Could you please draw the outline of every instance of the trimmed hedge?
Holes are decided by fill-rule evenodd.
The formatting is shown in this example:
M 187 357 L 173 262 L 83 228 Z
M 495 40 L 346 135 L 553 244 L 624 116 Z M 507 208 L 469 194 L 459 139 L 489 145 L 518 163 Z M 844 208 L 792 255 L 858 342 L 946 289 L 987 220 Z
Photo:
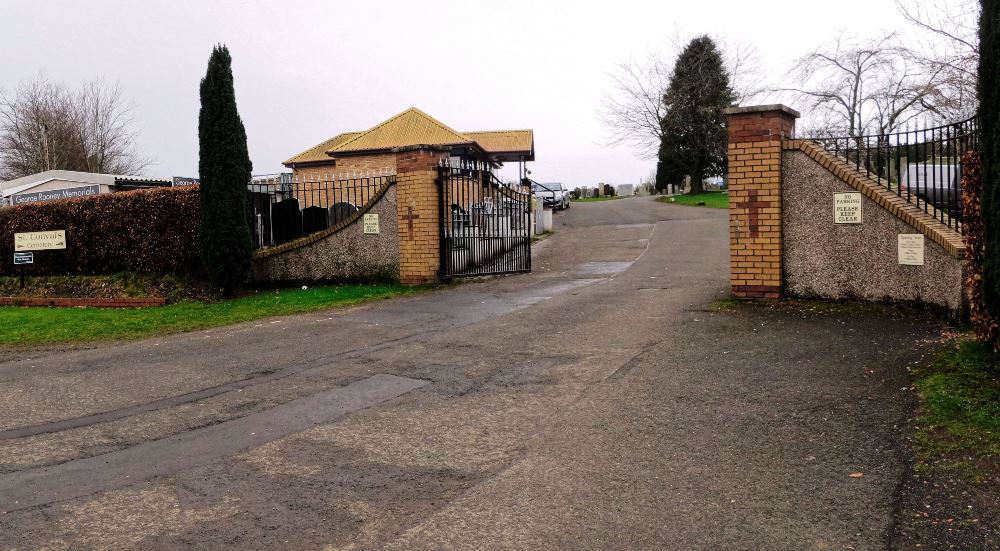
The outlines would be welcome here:
M 199 244 L 200 225 L 198 185 L 174 188 L 158 188 L 112 193 L 82 198 L 17 206 L 0 210 L 0 275 L 15 275 L 18 271 L 13 264 L 14 232 L 66 229 L 67 249 L 62 251 L 35 251 L 35 264 L 28 267 L 28 273 L 34 275 L 111 274 L 124 271 L 133 272 L 169 273 L 183 276 L 204 277 Z
M 962 158 L 962 183 L 963 219 L 966 249 L 964 261 L 965 285 L 969 309 L 969 315 L 977 338 L 980 342 L 991 344 L 996 342 L 998 331 L 998 324 L 988 310 L 985 302 L 983 273 L 984 269 L 985 235 L 982 213 L 983 184 L 980 157 L 976 151 L 970 151 Z

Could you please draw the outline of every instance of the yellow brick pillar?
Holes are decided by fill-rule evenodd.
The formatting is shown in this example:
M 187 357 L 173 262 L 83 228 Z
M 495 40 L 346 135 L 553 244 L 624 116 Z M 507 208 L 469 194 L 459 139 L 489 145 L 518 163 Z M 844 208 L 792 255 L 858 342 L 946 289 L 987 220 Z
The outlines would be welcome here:
M 783 105 L 746 106 L 726 109 L 728 121 L 728 172 L 730 257 L 730 282 L 733 295 L 739 298 L 780 298 L 782 290 L 781 162 L 782 140 L 794 137 L 795 120 L 800 116 L 798 112 Z
M 397 196 L 397 213 L 400 254 L 399 278 L 401 283 L 408 285 L 417 285 L 437 281 L 440 264 L 440 226 L 439 191 L 436 182 L 440 160 L 448 155 L 447 151 L 431 146 L 415 146 L 396 150 Z

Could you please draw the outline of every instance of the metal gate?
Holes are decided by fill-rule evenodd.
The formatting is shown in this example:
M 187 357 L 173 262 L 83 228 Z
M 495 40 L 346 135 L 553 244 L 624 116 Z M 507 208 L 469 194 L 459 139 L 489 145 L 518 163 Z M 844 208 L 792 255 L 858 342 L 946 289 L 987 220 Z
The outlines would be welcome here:
M 439 168 L 438 186 L 440 191 L 441 277 L 447 280 L 455 277 L 476 276 L 526 272 L 531 271 L 531 195 L 504 184 L 492 172 L 488 163 L 445 159 Z

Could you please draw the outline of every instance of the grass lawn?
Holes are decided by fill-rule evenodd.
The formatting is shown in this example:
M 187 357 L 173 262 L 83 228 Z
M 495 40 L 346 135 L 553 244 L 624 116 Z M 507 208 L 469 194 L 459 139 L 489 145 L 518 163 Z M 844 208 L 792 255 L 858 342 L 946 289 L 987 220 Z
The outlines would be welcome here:
M 702 206 L 712 208 L 728 208 L 729 204 L 727 192 L 704 192 L 693 195 L 677 195 L 666 197 L 659 197 L 657 201 L 668 204 L 673 204 L 691 206 Z M 697 205 L 703 201 L 705 205 Z
M 954 456 L 955 466 L 960 469 L 973 466 L 967 463 L 970 456 L 995 460 L 1000 454 L 1000 357 L 978 343 L 967 341 L 938 354 L 929 365 L 918 370 L 915 386 L 922 399 L 922 414 L 918 421 L 919 429 L 915 439 L 918 459 L 925 461 L 937 460 L 943 456 Z
M 417 292 L 414 288 L 391 284 L 359 284 L 332 286 L 260 291 L 250 295 L 220 302 L 204 302 L 184 301 L 160 307 L 115 309 L 87 308 L 48 308 L 0 307 L 0 346 L 13 346 L 91 342 L 109 340 L 129 340 L 231 324 L 267 317 L 307 312 Z
M 596 202 L 613 200 L 620 199 L 624 198 L 620 196 L 601 196 L 599 197 L 591 197 L 575 199 L 570 200 L 573 202 Z

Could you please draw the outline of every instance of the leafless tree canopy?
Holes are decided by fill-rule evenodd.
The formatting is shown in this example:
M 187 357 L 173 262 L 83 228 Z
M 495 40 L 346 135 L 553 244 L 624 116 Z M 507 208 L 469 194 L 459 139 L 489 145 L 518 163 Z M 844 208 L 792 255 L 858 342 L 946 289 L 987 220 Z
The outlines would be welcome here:
M 972 116 L 977 108 L 976 85 L 979 54 L 978 25 L 980 6 L 977 0 L 920 1 L 912 0 L 897 0 L 898 7 L 903 16 L 919 31 L 917 41 L 908 51 L 909 57 L 919 65 L 924 72 L 935 75 L 936 94 L 931 105 L 935 113 L 947 120 L 961 120 Z
M 100 80 L 88 82 L 77 91 L 71 91 L 62 85 L 39 78 L 22 85 L 12 95 L 0 91 L 0 179 L 12 179 L 52 169 L 58 169 L 117 174 L 139 174 L 150 164 L 149 160 L 136 153 L 134 145 L 136 133 L 133 127 L 132 108 L 124 99 L 121 88 L 116 84 L 110 85 Z
M 611 90 L 604 97 L 598 112 L 599 119 L 607 129 L 607 145 L 626 145 L 632 147 L 640 158 L 656 158 L 661 139 L 661 121 L 666 111 L 664 96 L 673 68 L 674 55 L 668 58 L 659 54 L 651 54 L 642 60 L 629 59 L 618 63 L 610 74 L 613 85 Z M 737 104 L 760 93 L 762 81 L 757 52 L 752 46 L 744 44 L 728 45 L 717 40 L 725 58 L 728 76 L 736 94 Z M 687 41 L 679 38 L 674 39 L 675 50 L 679 52 Z
M 786 77 L 797 85 L 778 89 L 792 94 L 792 101 L 808 109 L 808 133 L 821 135 L 838 134 L 853 136 L 870 133 L 895 131 L 911 120 L 932 110 L 938 95 L 937 73 L 927 71 L 912 59 L 907 50 L 902 46 L 896 33 L 890 33 L 871 39 L 864 39 L 841 34 L 825 45 L 799 59 Z

